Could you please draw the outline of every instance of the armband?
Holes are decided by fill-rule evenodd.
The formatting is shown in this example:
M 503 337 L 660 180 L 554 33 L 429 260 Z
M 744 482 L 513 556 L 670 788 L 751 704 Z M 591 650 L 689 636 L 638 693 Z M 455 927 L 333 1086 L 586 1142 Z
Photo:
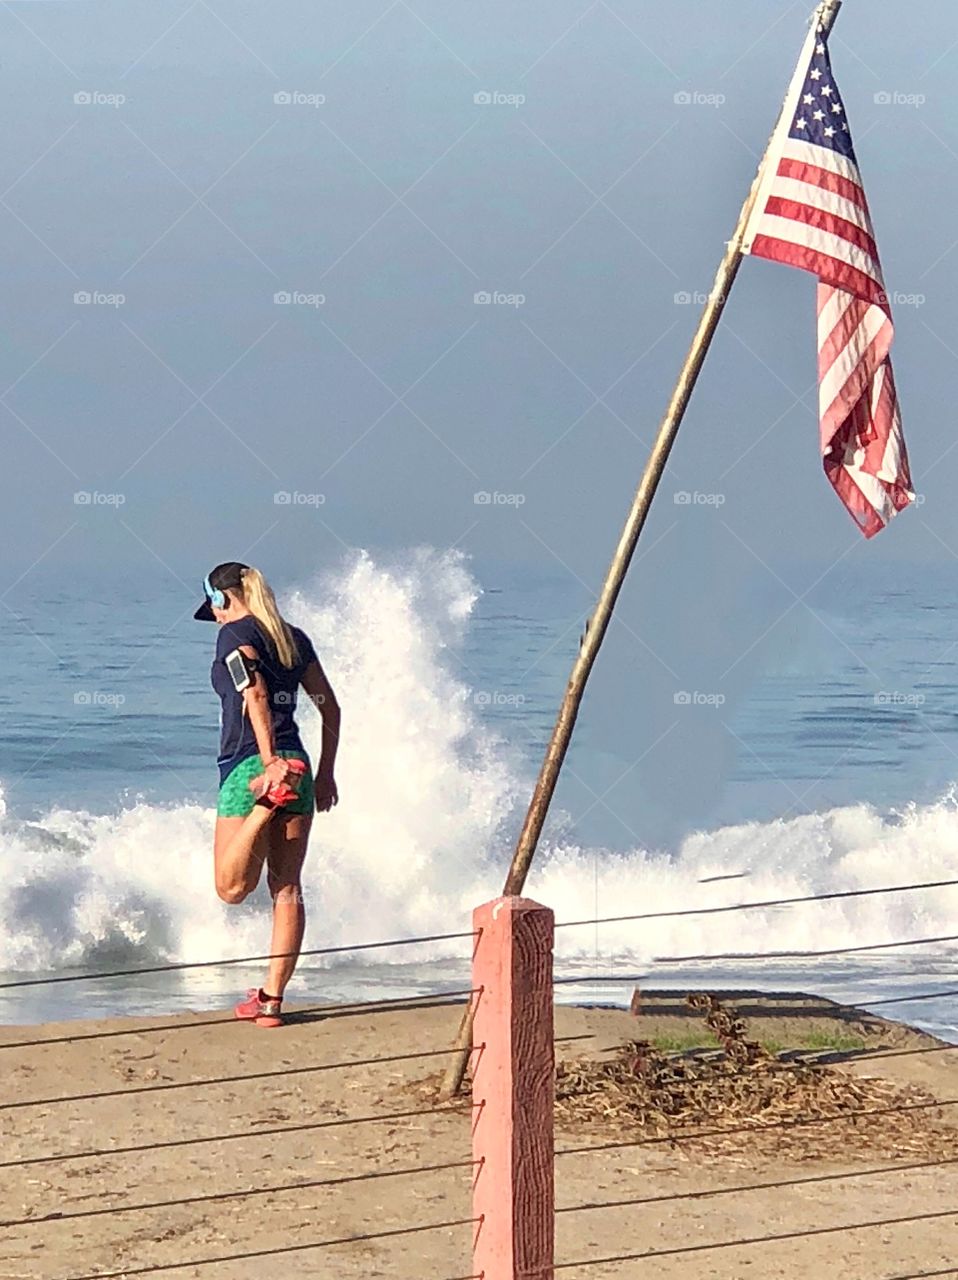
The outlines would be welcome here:
M 253 682 L 253 678 L 260 665 L 257 660 L 248 658 L 239 648 L 225 656 L 224 662 L 237 692 L 241 692 L 250 686 Z

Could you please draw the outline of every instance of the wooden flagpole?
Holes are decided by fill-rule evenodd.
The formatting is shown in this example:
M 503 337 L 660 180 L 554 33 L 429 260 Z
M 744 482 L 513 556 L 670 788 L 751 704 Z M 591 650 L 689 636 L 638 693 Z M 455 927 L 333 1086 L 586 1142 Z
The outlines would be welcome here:
M 670 453 L 742 261 L 742 248 L 748 223 L 765 171 L 767 158 L 790 103 L 796 80 L 804 71 L 805 47 L 759 168 L 721 262 L 689 350 L 651 452 L 592 615 L 587 624 L 506 879 L 502 896 L 521 896 L 572 734 L 587 682 L 613 614 L 613 610 Z M 444 1099 L 458 1093 L 467 1067 L 472 1040 L 473 1013 L 471 1004 L 461 1022 L 455 1048 L 459 1050 L 450 1060 L 440 1091 Z M 821 0 L 811 18 L 812 29 L 828 36 L 844 0 Z

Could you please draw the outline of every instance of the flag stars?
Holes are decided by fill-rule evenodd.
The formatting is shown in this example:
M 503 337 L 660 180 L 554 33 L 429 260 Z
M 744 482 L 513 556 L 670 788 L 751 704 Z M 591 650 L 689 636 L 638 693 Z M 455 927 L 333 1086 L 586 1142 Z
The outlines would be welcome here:
M 828 58 L 827 44 L 823 36 L 815 47 L 815 52 L 806 70 L 806 79 L 796 100 L 797 109 L 791 129 L 791 137 L 816 144 L 853 158 L 850 131 L 844 117 L 844 109 Z

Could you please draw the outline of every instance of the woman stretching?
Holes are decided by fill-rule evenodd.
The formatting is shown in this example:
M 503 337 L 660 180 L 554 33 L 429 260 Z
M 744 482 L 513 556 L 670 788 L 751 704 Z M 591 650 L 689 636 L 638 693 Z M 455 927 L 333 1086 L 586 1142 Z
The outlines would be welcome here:
M 265 987 L 248 991 L 248 998 L 235 1007 L 235 1016 L 265 1028 L 281 1026 L 283 994 L 295 968 L 304 935 L 305 919 L 301 875 L 314 808 L 326 812 L 339 801 L 334 774 L 341 711 L 307 634 L 283 620 L 271 589 L 258 570 L 234 561 L 214 567 L 204 582 L 206 598 L 193 617 L 220 624 L 211 681 L 221 701 L 220 784 L 214 846 L 215 885 L 220 899 L 233 905 L 242 902 L 257 887 L 264 862 L 273 906 L 271 957 Z M 321 757 L 314 782 L 295 718 L 299 685 L 315 705 L 323 721 Z

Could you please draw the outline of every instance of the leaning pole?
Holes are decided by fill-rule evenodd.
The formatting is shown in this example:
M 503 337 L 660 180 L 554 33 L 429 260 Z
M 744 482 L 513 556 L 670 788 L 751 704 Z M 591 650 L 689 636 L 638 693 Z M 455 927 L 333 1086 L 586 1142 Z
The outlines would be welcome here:
M 505 882 L 503 896 L 521 896 L 573 732 L 586 685 L 612 617 L 613 611 L 662 475 L 742 261 L 744 234 L 756 199 L 769 152 L 791 93 L 791 85 L 733 233 L 727 246 L 629 512 L 592 615 L 587 622 Z M 466 1071 L 472 1044 L 473 1008 L 471 1002 L 461 1022 L 452 1056 L 439 1092 L 445 1099 L 458 1093 Z M 810 20 L 814 30 L 828 36 L 844 0 L 820 0 Z M 800 76 L 805 70 L 804 51 L 793 75 Z

